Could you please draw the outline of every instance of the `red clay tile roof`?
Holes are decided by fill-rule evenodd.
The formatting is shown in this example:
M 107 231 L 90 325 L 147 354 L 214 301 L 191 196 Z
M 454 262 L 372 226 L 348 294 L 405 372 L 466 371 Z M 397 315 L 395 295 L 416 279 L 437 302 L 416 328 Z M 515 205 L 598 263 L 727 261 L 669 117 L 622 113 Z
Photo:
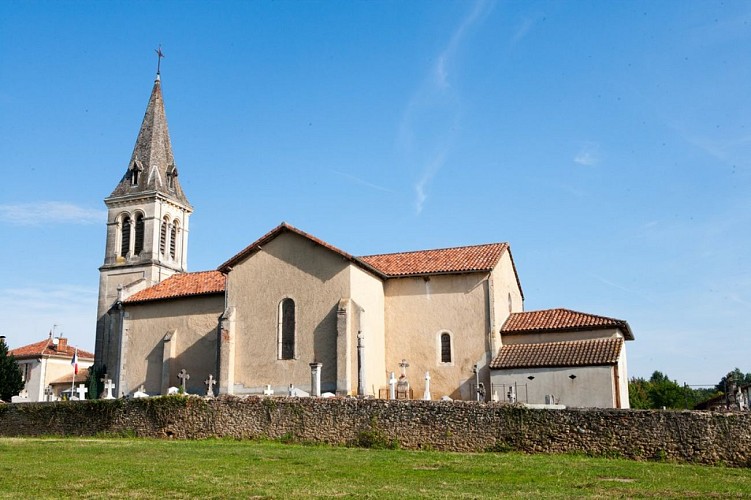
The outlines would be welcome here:
M 508 243 L 495 243 L 489 244 L 448 248 L 366 256 L 359 258 L 389 277 L 393 277 L 445 273 L 458 273 L 484 271 L 490 271 L 498 262 L 503 252 L 508 250 Z
M 122 302 L 129 304 L 157 300 L 191 296 L 223 293 L 225 289 L 225 277 L 220 271 L 205 271 L 204 272 L 184 273 L 176 274 L 155 285 L 134 294 Z
M 627 340 L 633 340 L 634 338 L 627 321 L 579 312 L 561 308 L 544 310 L 512 313 L 501 328 L 502 335 L 509 335 L 564 331 L 588 330 L 610 328 L 617 328 L 621 330 Z
M 291 232 L 309 240 L 339 255 L 345 259 L 365 269 L 370 272 L 382 277 L 382 273 L 367 263 L 305 232 L 300 230 L 289 224 L 282 222 L 281 224 L 257 240 L 224 263 L 220 265 L 217 269 L 225 273 L 230 271 L 235 265 L 254 253 L 260 250 L 262 246 L 266 244 L 284 232 Z
M 52 338 L 48 338 L 42 341 L 17 348 L 10 351 L 16 359 L 21 359 L 38 358 L 42 356 L 55 356 L 72 358 L 76 349 L 75 346 L 68 345 L 63 349 L 58 349 L 58 346 L 54 345 Z M 78 353 L 79 359 L 94 359 L 94 354 L 78 348 Z
M 579 366 L 612 365 L 617 363 L 624 340 L 620 338 L 611 338 L 545 343 L 503 345 L 489 366 L 494 369 Z

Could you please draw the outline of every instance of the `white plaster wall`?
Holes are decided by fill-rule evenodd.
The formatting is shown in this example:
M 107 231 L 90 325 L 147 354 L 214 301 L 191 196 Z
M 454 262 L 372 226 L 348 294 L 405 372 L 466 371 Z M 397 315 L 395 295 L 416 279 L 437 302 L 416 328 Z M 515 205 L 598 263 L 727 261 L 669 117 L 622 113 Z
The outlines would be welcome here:
M 496 370 L 491 370 L 492 390 L 497 392 L 501 401 L 505 400 L 505 394 L 509 386 L 516 384 L 518 401 L 539 404 L 545 403 L 545 395 L 550 394 L 555 396 L 557 404 L 562 404 L 571 407 L 584 407 L 615 408 L 615 385 L 613 377 L 613 366 L 590 366 L 586 367 L 527 368 Z M 573 374 L 577 377 L 572 380 L 569 376 Z M 528 376 L 533 376 L 534 380 L 529 380 Z
M 235 359 L 235 393 L 260 392 L 267 383 L 279 393 L 285 394 L 289 383 L 308 391 L 310 387 L 310 362 L 322 362 L 321 392 L 336 391 L 337 307 L 340 299 L 350 297 L 350 263 L 343 257 L 297 234 L 285 232 L 266 244 L 263 248 L 235 266 L 227 275 L 227 306 L 236 308 Z M 295 301 L 296 321 L 296 360 L 278 360 L 278 329 L 279 303 L 287 296 Z
M 417 400 L 422 397 L 425 385 L 424 376 L 427 370 L 431 375 L 431 394 L 435 400 L 446 394 L 455 399 L 475 399 L 470 386 L 474 384 L 473 365 L 478 362 L 484 364 L 490 347 L 489 338 L 488 272 L 467 274 L 430 276 L 429 278 L 415 277 L 386 280 L 385 287 L 386 370 L 395 372 L 398 378 L 400 371 L 399 364 L 403 357 L 409 362 L 408 375 L 414 396 Z M 441 364 L 437 335 L 446 330 L 453 336 L 452 364 Z M 489 382 L 488 370 L 483 370 L 481 380 L 487 386 Z
M 626 342 L 624 342 L 618 361 L 618 389 L 620 392 L 620 408 L 630 408 L 629 396 L 628 379 L 627 357 L 626 352 Z
M 160 394 L 161 390 L 164 337 L 169 331 L 177 332 L 172 341 L 176 343 L 175 357 L 170 367 L 169 381 L 171 386 L 179 386 L 178 372 L 184 368 L 192 376 L 187 385 L 188 393 L 205 394 L 206 388 L 203 382 L 211 374 L 217 377 L 217 332 L 218 318 L 224 308 L 224 295 L 208 295 L 126 305 L 124 310 L 127 315 L 125 320 L 124 371 L 124 387 L 116 387 L 118 394 L 131 394 L 143 384 L 148 394 Z

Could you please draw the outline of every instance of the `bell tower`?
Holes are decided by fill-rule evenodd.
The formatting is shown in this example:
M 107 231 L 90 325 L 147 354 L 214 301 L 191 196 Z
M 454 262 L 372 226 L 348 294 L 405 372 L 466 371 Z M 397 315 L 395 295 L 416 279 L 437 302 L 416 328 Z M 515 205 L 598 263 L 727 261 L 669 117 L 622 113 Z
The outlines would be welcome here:
M 119 351 L 122 319 L 118 311 L 119 301 L 134 293 L 157 283 L 176 273 L 187 271 L 189 220 L 192 208 L 181 188 L 171 146 L 162 94 L 160 76 L 158 71 L 132 155 L 124 174 L 112 193 L 104 201 L 108 210 L 104 264 L 99 268 L 100 276 L 95 355 L 95 367 L 110 370 L 110 376 L 119 364 Z

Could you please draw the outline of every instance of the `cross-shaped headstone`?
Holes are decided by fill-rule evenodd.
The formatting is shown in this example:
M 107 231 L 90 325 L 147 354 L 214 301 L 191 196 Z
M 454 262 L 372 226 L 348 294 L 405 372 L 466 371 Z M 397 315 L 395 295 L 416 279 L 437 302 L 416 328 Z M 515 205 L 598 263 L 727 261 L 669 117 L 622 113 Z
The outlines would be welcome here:
M 274 394 L 274 390 L 272 389 L 270 384 L 267 384 L 265 387 L 264 391 L 263 389 L 263 395 L 268 396 L 270 396 Z
M 54 391 L 51 385 L 48 385 L 45 389 L 44 393 L 46 397 L 47 401 L 52 401 L 52 396 L 54 395 Z
M 406 376 L 406 368 L 408 368 L 410 366 L 406 359 L 403 359 L 399 365 L 401 369 L 401 376 L 404 377 Z
M 84 385 L 86 384 L 80 384 L 76 390 L 77 391 L 79 400 L 83 400 L 87 398 L 85 396 L 88 391 L 88 388 Z
M 210 397 L 214 397 L 215 395 L 213 390 L 213 386 L 217 383 L 214 379 L 212 374 L 209 374 L 208 379 L 203 382 L 207 385 L 207 393 L 206 395 Z
M 115 399 L 112 393 L 115 387 L 115 385 L 111 379 L 107 378 L 104 381 L 104 387 L 106 391 L 106 396 L 102 399 Z
M 186 384 L 187 382 L 190 378 L 190 376 L 185 369 L 183 369 L 178 373 L 177 377 L 181 380 L 181 384 L 183 393 L 187 393 L 186 388 Z

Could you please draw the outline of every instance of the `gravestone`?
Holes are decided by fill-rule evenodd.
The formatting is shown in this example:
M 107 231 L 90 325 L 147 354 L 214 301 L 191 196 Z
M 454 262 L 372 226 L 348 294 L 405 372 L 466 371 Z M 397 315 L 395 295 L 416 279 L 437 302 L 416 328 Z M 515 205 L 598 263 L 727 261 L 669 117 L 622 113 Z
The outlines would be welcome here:
M 146 398 L 150 396 L 145 392 L 145 388 L 143 384 L 139 387 L 139 388 L 133 395 L 134 398 Z
M 396 399 L 410 399 L 410 387 L 409 382 L 407 378 L 406 372 L 406 368 L 410 366 L 406 359 L 403 359 L 399 365 L 401 369 L 401 374 L 397 382 L 396 389 Z
M 431 378 L 429 372 L 430 371 L 426 371 L 425 376 L 425 388 L 423 396 L 423 400 L 430 400 L 432 399 L 430 391 L 430 382 Z
M 214 379 L 212 374 L 209 374 L 208 379 L 204 381 L 205 385 L 207 385 L 207 391 L 206 396 L 211 397 L 215 397 L 214 391 L 213 390 L 213 386 L 217 383 Z
M 79 400 L 85 400 L 87 396 L 85 396 L 88 391 L 88 388 L 84 385 L 86 384 L 80 384 L 76 390 L 78 396 L 77 396 Z
M 270 396 L 274 394 L 274 390 L 272 389 L 270 384 L 267 384 L 265 387 L 264 391 L 263 389 L 263 395 L 268 396 Z
M 179 394 L 180 391 L 178 387 L 172 386 L 173 387 L 169 387 L 167 393 L 169 395 L 174 395 Z
M 396 390 L 397 380 L 393 371 L 390 373 L 390 377 L 388 382 L 389 386 L 389 399 L 393 400 L 396 399 Z
M 104 388 L 106 392 L 105 397 L 104 395 L 103 399 L 109 399 L 107 400 L 115 399 L 115 398 L 112 393 L 115 387 L 115 385 L 111 379 L 107 378 L 106 378 L 104 382 Z
M 181 384 L 182 392 L 187 395 L 187 382 L 190 378 L 190 376 L 185 369 L 183 369 L 178 373 L 177 377 L 181 380 Z

